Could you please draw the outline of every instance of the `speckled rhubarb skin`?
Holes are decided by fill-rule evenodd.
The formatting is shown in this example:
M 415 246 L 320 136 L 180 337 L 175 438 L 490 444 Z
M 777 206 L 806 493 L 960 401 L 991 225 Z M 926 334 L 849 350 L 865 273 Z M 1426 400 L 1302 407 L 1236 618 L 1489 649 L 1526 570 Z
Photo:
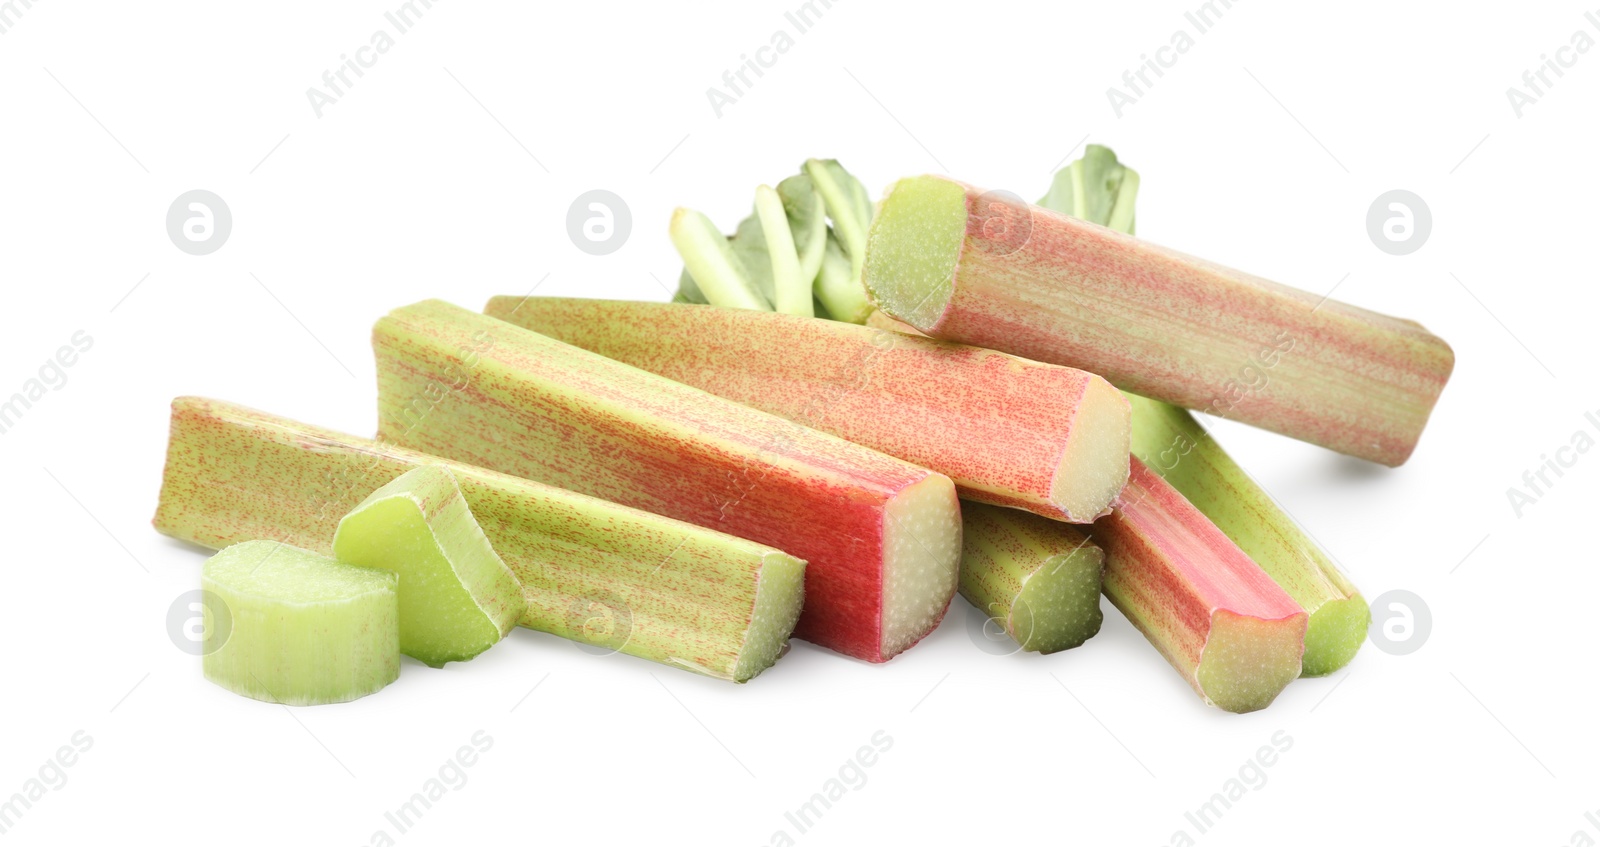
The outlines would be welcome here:
M 1135 414 L 1133 453 L 1185 497 L 1284 589 L 1310 615 L 1301 675 L 1323 676 L 1347 665 L 1365 641 L 1371 614 L 1362 595 L 1328 555 L 1279 507 L 1275 500 L 1242 469 L 1188 411 L 1147 398 L 1129 395 Z
M 1112 515 L 1093 525 L 1092 536 L 1105 552 L 1104 593 L 1208 703 L 1234 711 L 1246 711 L 1264 707 L 1299 674 L 1308 614 L 1230 540 L 1164 480 L 1135 457 L 1130 478 Z M 1230 624 L 1244 618 L 1253 640 L 1272 662 L 1261 666 L 1233 667 L 1231 677 L 1204 684 L 1199 669 L 1211 642 L 1214 626 L 1225 619 Z M 1230 688 L 1248 688 L 1253 694 L 1244 702 L 1233 702 Z
M 492 546 L 520 581 L 528 607 L 520 624 L 579 641 L 594 641 L 585 625 L 605 607 L 629 629 L 621 652 L 724 679 L 734 679 L 756 607 L 757 585 L 765 568 L 804 568 L 800 561 L 771 547 L 560 489 L 434 457 L 393 445 L 311 426 L 225 402 L 183 396 L 173 402 L 169 448 L 154 527 L 164 534 L 216 550 L 246 540 L 271 539 L 329 556 L 340 519 L 374 491 L 412 468 L 440 463 L 454 471 L 467 502 Z M 616 648 L 610 632 L 601 634 L 604 646 Z
M 430 453 L 541 481 L 776 546 L 806 560 L 805 605 L 795 636 L 873 663 L 885 661 L 936 627 L 954 593 L 959 559 L 959 514 L 954 487 L 947 478 L 904 461 L 506 323 L 439 301 L 428 301 L 392 311 L 373 328 L 380 396 L 380 437 Z M 927 571 L 940 584 L 923 613 L 927 623 L 907 644 L 885 645 L 885 567 L 888 506 L 895 497 L 921 482 L 948 488 L 947 502 L 928 527 L 909 527 L 913 537 L 926 532 L 933 555 Z M 932 539 L 953 525 L 954 550 Z M 436 385 L 460 385 L 439 397 Z
M 1131 427 L 1124 416 L 1117 427 L 1094 430 L 1081 413 L 1086 403 L 1127 404 L 1108 395 L 1109 383 L 1085 371 L 1034 362 L 990 350 L 891 333 L 847 323 L 776 313 L 696 305 L 564 298 L 504 296 L 491 299 L 485 313 L 573 345 L 878 450 L 950 476 L 964 499 L 1023 509 L 1058 520 L 1085 524 L 1109 512 L 1110 502 L 1127 478 L 1123 461 Z M 1096 467 L 1061 467 L 1069 442 L 1075 438 L 1099 442 Z M 1070 485 L 1079 476 L 1094 479 L 1091 505 L 1074 511 L 1065 497 L 1054 496 L 1053 485 Z M 1099 481 L 1116 473 L 1113 486 Z
M 963 554 L 959 592 L 968 601 L 991 617 L 1024 650 L 1050 653 L 1078 646 L 1099 632 L 1104 617 L 1100 605 L 1104 556 L 1082 528 L 1015 510 L 963 502 Z
M 1408 459 L 1454 366 L 1452 348 L 1415 322 L 1382 315 L 1221 266 L 1035 205 L 996 203 L 980 189 L 958 183 L 966 190 L 968 220 L 949 295 L 940 308 L 937 295 L 914 314 L 878 300 L 879 307 L 927 334 L 1099 373 L 1123 390 L 1249 424 L 1391 467 Z M 877 295 L 879 283 L 869 257 L 866 285 Z M 868 255 L 880 233 L 881 214 L 869 238 Z

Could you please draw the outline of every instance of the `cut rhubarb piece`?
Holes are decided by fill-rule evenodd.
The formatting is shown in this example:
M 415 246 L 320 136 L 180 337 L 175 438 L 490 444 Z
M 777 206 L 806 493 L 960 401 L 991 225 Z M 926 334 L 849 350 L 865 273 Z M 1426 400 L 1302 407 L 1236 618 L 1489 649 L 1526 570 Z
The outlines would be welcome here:
M 1451 347 L 1416 323 L 1380 315 L 1196 259 L 1066 215 L 940 177 L 905 178 L 891 187 L 870 230 L 864 280 L 880 309 L 930 335 L 1098 373 L 1123 390 L 1243 422 L 1393 467 L 1408 459 L 1454 365 Z
M 400 647 L 396 577 L 392 574 L 342 563 L 309 551 L 273 541 L 257 540 L 231 545 L 204 562 L 201 586 L 221 601 L 232 626 L 221 646 L 203 656 L 203 673 L 208 680 L 231 691 L 258 700 L 289 705 L 312 705 L 345 702 L 376 692 L 398 678 Z
M 693 305 L 539 297 L 495 297 L 485 309 L 488 314 L 567 343 L 878 450 L 952 477 L 964 499 L 1026 509 L 1055 519 L 1085 523 L 1105 514 L 1126 480 L 1130 423 L 1127 401 L 1105 380 L 1083 371 L 1028 361 L 1002 353 L 838 322 L 771 313 Z
M 807 560 L 806 603 L 795 635 L 854 657 L 882 662 L 915 643 L 939 622 L 956 588 L 961 527 L 954 487 L 947 476 L 506 323 L 435 300 L 395 310 L 373 329 L 378 366 L 381 437 L 416 449 L 574 490 L 777 546 Z
M 1168 660 L 1207 703 L 1234 713 L 1263 709 L 1300 673 L 1308 614 L 1258 566 L 1179 493 L 1135 458 L 1129 482 L 1112 514 L 1093 526 L 1092 537 L 1105 551 L 1104 593 Z
M 473 658 L 505 637 L 527 610 L 521 585 L 493 548 L 472 514 L 452 472 L 445 466 L 424 466 L 409 471 L 375 491 L 339 522 L 333 541 L 334 556 L 342 562 L 391 571 L 399 577 L 401 652 L 434 667 Z
M 1130 394 L 1134 412 L 1134 454 L 1199 510 L 1309 613 L 1302 676 L 1326 675 L 1348 664 L 1365 641 L 1371 614 L 1361 594 L 1325 552 L 1304 533 L 1287 513 L 1234 461 L 1189 412 L 1173 406 Z
M 601 500 L 387 444 L 303 424 L 222 402 L 193 397 L 174 400 L 169 448 L 155 526 L 163 534 L 215 549 L 246 540 L 270 538 L 329 555 L 341 517 L 358 507 L 369 493 L 418 467 L 445 463 L 454 473 L 469 507 L 493 548 L 521 583 L 527 608 L 521 625 L 722 679 L 744 682 L 772 664 L 784 648 L 802 606 L 803 561 L 770 547 Z M 607 626 L 589 626 L 599 616 Z
M 1078 646 L 1098 632 L 1104 618 L 1099 604 L 1105 556 L 1081 528 L 1012 509 L 1005 509 L 978 503 L 963 502 L 963 549 L 959 593 L 976 607 L 986 613 L 1025 650 L 1047 654 Z

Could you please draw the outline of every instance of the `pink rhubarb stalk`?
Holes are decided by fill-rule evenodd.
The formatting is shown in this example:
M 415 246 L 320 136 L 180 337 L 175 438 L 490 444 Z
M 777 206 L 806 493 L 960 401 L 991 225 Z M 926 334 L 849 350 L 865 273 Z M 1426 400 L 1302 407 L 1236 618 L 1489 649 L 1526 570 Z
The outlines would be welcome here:
M 435 300 L 396 310 L 378 322 L 372 335 L 378 362 L 381 437 L 409 447 L 611 500 L 776 546 L 806 560 L 806 603 L 795 635 L 858 658 L 882 662 L 917 642 L 939 622 L 956 588 L 961 540 L 956 492 L 949 478 L 875 451 L 483 315 Z
M 1129 482 L 1111 516 L 1095 524 L 1091 535 L 1105 552 L 1104 593 L 1208 703 L 1231 712 L 1247 712 L 1266 707 L 1300 672 L 1308 614 L 1258 566 L 1177 491 L 1135 458 Z
M 1247 423 L 1389 466 L 1401 465 L 1412 452 L 1455 361 L 1450 346 L 1415 323 L 1370 312 L 1191 257 L 1088 222 L 940 177 L 904 178 L 891 187 L 870 230 L 864 280 L 881 310 L 927 334 L 1098 373 L 1126 391 Z
M 1079 370 L 1024 360 L 1007 354 L 833 321 L 710 306 L 540 297 L 496 297 L 484 309 L 489 315 L 679 382 L 873 448 L 952 477 L 964 499 L 1028 510 L 1054 519 L 1083 523 L 1104 515 L 1127 478 L 1130 427 L 1129 404 L 1105 379 Z

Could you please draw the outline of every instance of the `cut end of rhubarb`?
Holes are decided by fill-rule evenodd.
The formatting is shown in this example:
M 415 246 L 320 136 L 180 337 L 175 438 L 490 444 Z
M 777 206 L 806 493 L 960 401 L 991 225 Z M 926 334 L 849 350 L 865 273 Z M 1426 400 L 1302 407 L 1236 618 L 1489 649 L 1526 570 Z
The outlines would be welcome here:
M 925 176 L 902 179 L 889 188 L 869 229 L 863 279 L 878 308 L 926 333 L 938 322 L 954 290 L 953 282 L 968 223 L 967 190 L 962 184 L 941 177 Z
M 1328 601 L 1311 613 L 1307 629 L 1301 675 L 1311 677 L 1329 674 L 1347 665 L 1354 657 L 1366 639 L 1370 621 L 1370 610 L 1364 598 L 1358 594 L 1347 599 Z
M 222 645 L 203 657 L 205 679 L 245 697 L 288 705 L 314 705 L 350 701 L 378 691 L 399 677 L 399 642 L 397 580 L 392 574 L 341 563 L 305 550 L 272 541 L 248 541 L 228 547 L 208 560 L 202 568 L 202 587 L 222 600 L 232 628 Z
M 1086 384 L 1077 415 L 1052 482 L 1051 503 L 1061 509 L 1069 522 L 1086 523 L 1108 514 L 1114 500 L 1124 487 L 1129 477 L 1129 455 L 1131 440 L 1131 408 L 1127 399 L 1105 379 L 1095 377 Z
M 786 646 L 802 610 L 805 562 L 786 554 L 774 552 L 764 556 L 757 587 L 753 612 L 744 644 L 734 668 L 734 681 L 743 683 L 775 663 Z
M 1227 711 L 1241 713 L 1264 709 L 1301 671 L 1301 659 L 1306 617 L 1304 611 L 1291 618 L 1298 618 L 1299 626 L 1285 626 L 1282 620 L 1270 621 L 1218 609 L 1211 617 L 1211 626 L 1196 675 L 1199 689 L 1208 702 Z
M 883 598 L 880 658 L 886 660 L 915 644 L 939 623 L 956 589 L 962 545 L 962 526 L 955 487 L 947 476 L 933 474 L 901 491 L 886 505 L 884 521 Z
M 450 661 L 467 661 L 495 644 L 514 627 L 527 608 L 520 583 L 496 553 L 469 509 L 453 473 L 443 465 L 414 468 L 377 490 L 340 521 L 332 546 L 339 561 L 396 573 L 399 578 L 401 652 L 436 668 Z
M 1050 557 L 1025 582 L 1012 608 L 1010 619 L 1006 624 L 1007 632 L 1026 650 L 1047 654 L 1079 646 L 1098 633 L 1104 620 L 1099 601 L 1105 555 L 1097 546 L 1085 543 L 1076 550 Z

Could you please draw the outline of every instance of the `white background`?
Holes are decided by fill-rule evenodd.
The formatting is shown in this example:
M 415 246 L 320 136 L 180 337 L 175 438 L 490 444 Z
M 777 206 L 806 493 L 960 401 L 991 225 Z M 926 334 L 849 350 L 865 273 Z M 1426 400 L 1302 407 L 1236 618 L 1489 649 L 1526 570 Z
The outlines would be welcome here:
M 802 844 L 1008 842 L 1166 844 L 1181 829 L 1201 843 L 1568 843 L 1600 800 L 1593 764 L 1594 519 L 1600 457 L 1585 456 L 1518 518 L 1505 493 L 1581 428 L 1600 402 L 1594 354 L 1597 49 L 1588 52 L 1518 119 L 1504 92 L 1581 29 L 1600 39 L 1582 4 L 1237 3 L 1119 119 L 1105 91 L 1171 38 L 1199 0 L 1129 4 L 837 4 L 719 119 L 705 91 L 783 28 L 790 2 L 605 4 L 438 3 L 319 119 L 305 93 L 380 28 L 398 3 L 97 3 L 36 0 L 0 38 L 0 273 L 6 296 L 0 396 L 16 391 L 79 329 L 94 345 L 0 441 L 7 548 L 0 618 L 8 649 L 0 798 L 17 790 L 79 729 L 94 744 L 3 838 L 53 844 L 137 837 L 228 843 L 365 844 L 380 829 L 402 842 L 767 844 L 781 830 Z M 367 329 L 384 310 L 432 296 L 477 309 L 490 295 L 537 293 L 663 299 L 680 266 L 664 233 L 671 208 L 690 205 L 731 229 L 759 182 L 776 182 L 809 156 L 837 156 L 875 191 L 896 177 L 930 170 L 1035 197 L 1083 138 L 1110 145 L 1144 176 L 1138 220 L 1144 237 L 1342 300 L 1420 321 L 1453 344 L 1459 364 L 1412 461 L 1389 471 L 1238 425 L 1216 424 L 1220 439 L 1348 569 L 1369 598 L 1407 588 L 1431 607 L 1433 632 L 1411 656 L 1365 648 L 1345 673 L 1293 683 L 1270 709 L 1241 717 L 1207 708 L 1108 603 L 1104 632 L 1082 648 L 1048 657 L 992 655 L 975 645 L 964 600 L 924 644 L 885 665 L 867 665 L 803 644 L 749 685 L 736 686 L 523 630 L 472 663 L 433 671 L 407 659 L 399 683 L 356 704 L 295 710 L 244 700 L 209 684 L 165 631 L 169 604 L 197 584 L 203 554 L 151 531 L 171 398 L 201 393 L 355 433 L 374 430 L 374 381 Z M 218 192 L 233 210 L 232 238 L 209 257 L 180 253 L 164 231 L 167 205 L 194 187 Z M 1378 251 L 1364 227 L 1368 204 L 1394 187 L 1416 191 L 1433 210 L 1431 239 L 1405 258 Z M 609 257 L 580 253 L 566 235 L 567 205 L 596 187 L 624 197 L 635 222 L 629 242 Z M 494 741 L 467 777 L 403 836 L 384 820 L 480 729 Z M 880 729 L 894 746 L 804 835 L 785 819 Z M 1294 745 L 1205 835 L 1185 819 L 1281 729 Z

